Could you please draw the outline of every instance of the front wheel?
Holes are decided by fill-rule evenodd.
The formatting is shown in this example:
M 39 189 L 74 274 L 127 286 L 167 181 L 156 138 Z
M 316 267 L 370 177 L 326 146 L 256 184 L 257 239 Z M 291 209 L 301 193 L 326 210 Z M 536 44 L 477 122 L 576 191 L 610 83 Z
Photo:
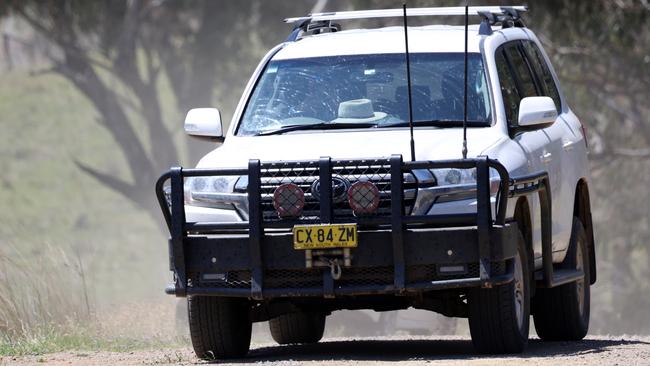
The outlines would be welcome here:
M 504 353 L 518 353 L 523 351 L 528 341 L 530 318 L 530 283 L 528 253 L 524 245 L 523 235 L 519 234 L 517 254 L 513 260 L 514 281 L 507 284 L 488 289 L 472 288 L 468 295 L 470 333 L 474 347 L 478 352 L 487 354 Z
M 252 324 L 249 318 L 248 309 L 244 301 L 237 299 L 207 296 L 189 296 L 188 301 L 188 311 L 190 334 L 193 347 L 197 357 L 207 360 L 242 357 L 246 355 L 250 347 Z
M 585 276 L 575 282 L 548 289 L 538 289 L 533 300 L 533 316 L 536 330 L 539 337 L 545 341 L 571 341 L 580 340 L 586 336 L 589 327 L 590 309 L 590 265 L 586 233 L 584 227 L 579 219 L 574 217 L 568 252 L 560 268 L 582 270 Z

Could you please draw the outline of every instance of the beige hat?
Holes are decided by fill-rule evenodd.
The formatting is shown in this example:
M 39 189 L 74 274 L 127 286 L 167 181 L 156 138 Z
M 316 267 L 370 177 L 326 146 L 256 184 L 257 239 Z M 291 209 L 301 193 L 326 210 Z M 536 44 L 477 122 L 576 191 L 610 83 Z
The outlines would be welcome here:
M 338 111 L 338 118 L 332 121 L 338 123 L 361 123 L 378 121 L 386 117 L 388 114 L 381 112 L 374 112 L 373 109 L 372 102 L 368 99 L 359 99 L 355 100 L 352 100 L 341 102 Z

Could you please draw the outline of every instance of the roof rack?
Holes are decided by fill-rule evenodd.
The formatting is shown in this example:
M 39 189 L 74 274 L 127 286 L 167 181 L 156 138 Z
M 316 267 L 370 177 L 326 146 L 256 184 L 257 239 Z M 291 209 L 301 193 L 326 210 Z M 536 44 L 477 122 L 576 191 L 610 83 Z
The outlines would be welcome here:
M 498 14 L 493 12 L 489 12 L 479 11 L 478 13 L 483 19 L 480 25 L 479 32 L 480 35 L 492 35 L 492 25 L 500 25 L 504 28 L 519 27 L 523 28 L 525 25 L 521 18 L 521 12 L 527 11 L 527 7 L 523 6 L 523 11 L 517 7 L 501 7 L 502 11 L 502 14 Z
M 340 25 L 332 22 L 339 20 L 346 20 L 380 18 L 403 17 L 403 9 L 384 9 L 380 10 L 369 10 L 317 13 L 301 17 L 286 18 L 284 22 L 294 24 L 294 29 L 286 41 L 295 41 L 304 33 L 318 34 L 322 32 L 335 32 L 341 29 Z M 469 15 L 477 15 L 483 18 L 479 31 L 480 35 L 488 35 L 492 33 L 491 26 L 501 24 L 504 28 L 525 26 L 521 20 L 521 13 L 527 12 L 527 6 L 478 6 L 469 8 Z M 465 7 L 429 7 L 427 8 L 415 8 L 407 9 L 406 16 L 456 16 L 465 15 Z

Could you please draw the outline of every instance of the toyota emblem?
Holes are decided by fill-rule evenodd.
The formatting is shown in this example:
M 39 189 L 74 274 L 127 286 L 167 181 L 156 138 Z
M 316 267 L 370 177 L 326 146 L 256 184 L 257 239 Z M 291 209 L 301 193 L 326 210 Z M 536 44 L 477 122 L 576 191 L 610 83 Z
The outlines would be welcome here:
M 332 179 L 332 201 L 335 203 L 340 203 L 345 201 L 347 197 L 347 192 L 351 185 L 348 180 L 338 176 L 334 176 Z M 320 180 L 315 180 L 311 187 L 311 194 L 316 200 L 320 201 Z

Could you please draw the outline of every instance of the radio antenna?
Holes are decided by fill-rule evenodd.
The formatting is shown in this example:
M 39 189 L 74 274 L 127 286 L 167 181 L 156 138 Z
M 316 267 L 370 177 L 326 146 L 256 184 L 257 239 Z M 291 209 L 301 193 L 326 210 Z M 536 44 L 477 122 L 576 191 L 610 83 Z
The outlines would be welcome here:
M 407 86 L 408 94 L 409 123 L 410 135 L 410 140 L 411 160 L 414 161 L 416 160 L 415 153 L 415 147 L 413 125 L 413 119 L 412 96 L 412 90 L 410 68 L 410 64 L 409 47 L 408 38 L 407 15 L 407 10 L 406 1 L 403 4 L 403 21 L 405 41 L 406 57 Z
M 468 93 L 468 38 L 469 7 L 469 0 L 466 0 L 465 11 L 465 30 L 464 39 L 465 43 L 464 56 L 464 96 L 463 137 L 463 142 L 462 151 L 463 159 L 466 159 L 468 150 L 467 147 L 467 135 Z

